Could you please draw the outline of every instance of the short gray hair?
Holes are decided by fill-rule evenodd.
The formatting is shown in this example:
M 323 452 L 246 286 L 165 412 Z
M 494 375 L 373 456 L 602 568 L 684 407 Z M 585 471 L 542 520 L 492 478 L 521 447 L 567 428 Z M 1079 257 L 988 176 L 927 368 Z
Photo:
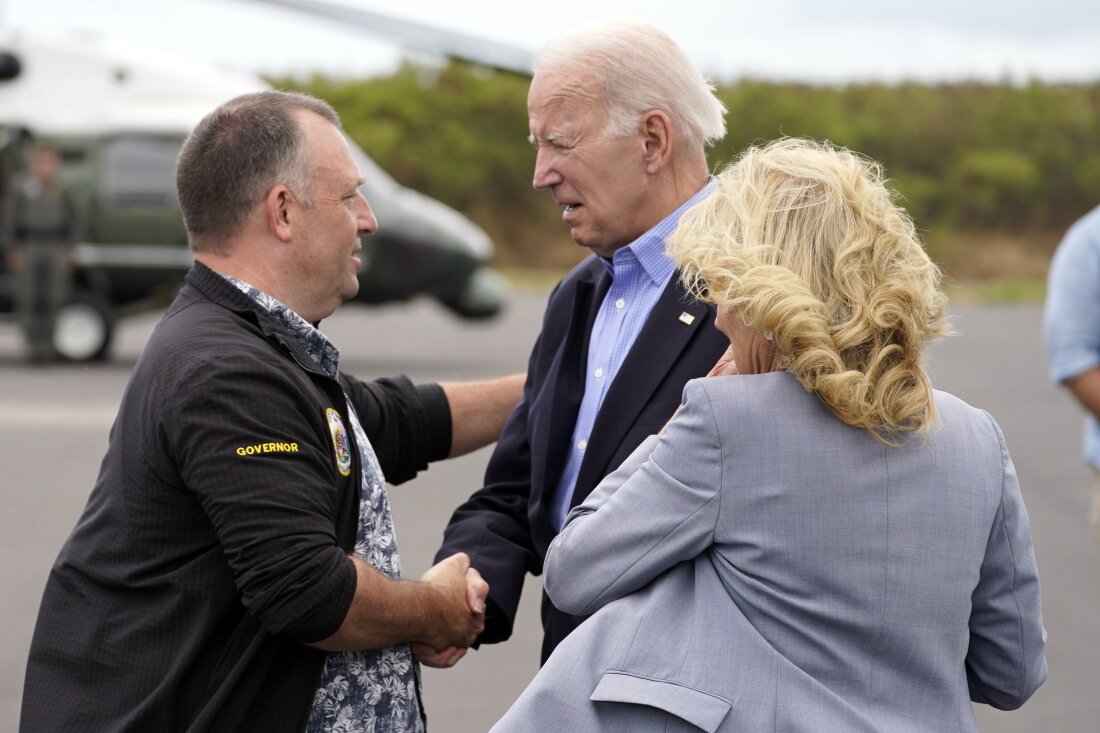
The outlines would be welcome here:
M 295 114 L 300 111 L 313 112 L 338 127 L 340 118 L 328 103 L 307 95 L 271 90 L 239 96 L 218 107 L 201 120 L 184 143 L 179 156 L 176 176 L 178 196 L 191 247 L 195 251 L 221 251 L 225 242 L 239 232 L 251 210 L 275 184 L 285 183 L 306 205 L 310 205 L 310 169 L 303 150 L 303 135 Z
M 701 150 L 725 136 L 725 105 L 715 96 L 715 86 L 707 80 L 674 40 L 657 27 L 642 21 L 630 19 L 616 19 L 582 26 L 550 42 L 537 56 L 534 65 L 534 72 L 587 70 L 601 83 L 609 117 L 607 135 L 620 136 L 636 131 L 642 114 L 649 110 L 658 109 L 668 113 L 676 130 Z

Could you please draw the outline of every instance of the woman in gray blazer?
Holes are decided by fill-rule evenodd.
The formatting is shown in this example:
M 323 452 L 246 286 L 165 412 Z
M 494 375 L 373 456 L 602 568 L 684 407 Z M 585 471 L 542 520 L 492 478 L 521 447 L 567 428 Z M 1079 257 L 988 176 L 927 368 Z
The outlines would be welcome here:
M 932 387 L 921 364 L 926 342 L 947 332 L 938 268 L 928 259 L 908 215 L 894 203 L 878 166 L 847 150 L 789 138 L 747 152 L 719 176 L 719 190 L 687 213 L 671 243 L 672 254 L 696 296 L 718 305 L 716 324 L 731 340 L 730 350 L 711 376 L 688 383 L 681 410 L 660 435 L 651 437 L 581 505 L 573 510 L 546 557 L 545 586 L 555 605 L 571 614 L 596 614 L 564 641 L 494 731 L 806 731 L 976 731 L 971 700 L 1013 710 L 1029 698 L 1046 676 L 1038 578 L 1027 515 L 1002 433 L 990 415 Z

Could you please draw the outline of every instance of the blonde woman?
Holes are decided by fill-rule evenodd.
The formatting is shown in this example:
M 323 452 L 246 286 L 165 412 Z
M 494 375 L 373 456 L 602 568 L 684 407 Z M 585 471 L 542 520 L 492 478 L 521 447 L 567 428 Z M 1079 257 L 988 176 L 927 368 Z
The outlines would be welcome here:
M 686 214 L 669 248 L 691 290 L 717 306 L 716 326 L 731 340 L 730 352 L 709 377 L 688 383 L 682 409 L 661 435 L 650 438 L 570 516 L 547 556 L 545 586 L 554 604 L 569 614 L 596 614 L 562 644 L 495 730 L 504 731 L 976 731 L 971 700 L 1010 710 L 1024 703 L 1046 676 L 1038 578 L 1026 512 L 1002 433 L 990 415 L 932 387 L 922 365 L 926 343 L 947 331 L 938 270 L 926 255 L 908 215 L 894 202 L 878 166 L 847 150 L 790 138 L 747 151 L 718 177 L 718 191 Z

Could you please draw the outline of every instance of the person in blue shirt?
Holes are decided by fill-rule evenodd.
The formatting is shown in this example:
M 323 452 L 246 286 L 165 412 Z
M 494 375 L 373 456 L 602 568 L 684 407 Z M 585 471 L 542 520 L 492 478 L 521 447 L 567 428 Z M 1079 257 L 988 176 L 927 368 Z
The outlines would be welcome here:
M 570 508 L 577 504 L 647 436 L 658 431 L 679 406 L 685 382 L 708 373 L 729 345 L 713 324 L 714 309 L 689 297 L 680 284 L 664 244 L 685 210 L 712 192 L 705 147 L 725 136 L 724 109 L 712 87 L 671 38 L 650 24 L 618 19 L 578 29 L 550 43 L 536 59 L 528 99 L 530 138 L 536 150 L 533 186 L 551 194 L 574 241 L 593 252 L 558 284 L 550 297 L 539 336 L 532 351 L 523 398 L 510 417 L 486 472 L 484 486 L 454 512 L 437 557 L 465 551 L 491 587 L 480 643 L 500 642 L 510 637 L 526 573 L 540 574 L 546 550 Z M 583 619 L 557 610 L 543 597 L 543 660 Z
M 1044 314 L 1044 336 L 1052 379 L 1066 387 L 1087 412 L 1084 439 L 1084 457 L 1094 473 L 1093 497 L 1088 517 L 1096 540 L 1100 543 L 1100 205 L 1070 227 L 1057 249 L 1048 274 L 1048 291 Z

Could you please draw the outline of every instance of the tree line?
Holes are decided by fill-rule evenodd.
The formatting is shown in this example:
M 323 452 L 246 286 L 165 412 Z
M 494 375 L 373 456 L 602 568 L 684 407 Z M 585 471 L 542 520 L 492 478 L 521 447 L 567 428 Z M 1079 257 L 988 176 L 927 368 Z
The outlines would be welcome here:
M 719 85 L 719 95 L 727 107 L 727 137 L 708 152 L 711 166 L 717 171 L 748 145 L 786 135 L 825 139 L 865 154 L 882 163 L 904 203 L 941 260 L 961 261 L 953 247 L 982 233 L 1027 242 L 1048 250 L 1058 233 L 1100 201 L 1100 84 L 992 83 L 810 85 L 745 80 Z M 391 75 L 356 80 L 319 77 L 272 79 L 277 87 L 302 90 L 327 100 L 339 111 L 348 134 L 400 182 L 440 200 L 467 214 L 490 233 L 496 245 L 498 265 L 562 266 L 585 254 L 570 244 L 557 207 L 546 193 L 531 190 L 534 151 L 527 139 L 526 78 L 452 62 L 441 69 L 406 63 Z

